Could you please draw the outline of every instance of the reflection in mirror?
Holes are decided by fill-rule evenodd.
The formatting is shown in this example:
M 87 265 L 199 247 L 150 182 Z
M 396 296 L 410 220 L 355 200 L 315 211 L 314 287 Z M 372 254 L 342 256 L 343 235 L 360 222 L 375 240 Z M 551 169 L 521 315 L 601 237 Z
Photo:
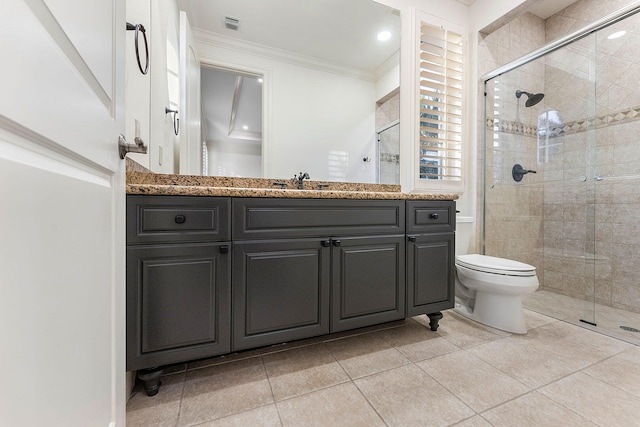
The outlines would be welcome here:
M 399 118 L 399 112 L 389 115 L 390 105 L 398 107 L 400 15 L 397 10 L 371 0 L 269 0 L 182 0 L 181 5 L 188 13 L 196 37 L 203 66 L 239 70 L 242 74 L 263 75 L 261 169 L 254 165 L 238 175 L 289 178 L 301 170 L 307 171 L 314 180 L 364 182 L 378 182 L 377 130 Z M 244 155 L 255 149 L 256 141 L 236 139 L 233 145 Z M 211 141 L 207 141 L 210 166 L 223 157 L 212 150 Z M 375 36 L 384 29 L 392 34 L 388 40 L 380 41 Z M 219 165 L 208 169 L 212 174 L 232 170 Z
M 237 71 L 203 67 L 201 71 L 202 115 L 202 135 L 207 144 L 208 174 L 215 175 L 241 177 L 262 177 L 262 77 L 244 74 Z
M 169 13 L 167 21 L 167 40 L 166 44 L 167 72 L 167 85 L 168 103 L 164 110 L 177 111 L 172 121 L 176 118 L 179 120 L 180 86 L 179 76 L 178 31 L 174 22 L 174 17 Z M 173 135 L 178 136 L 176 131 L 171 137 L 173 140 L 173 170 L 177 172 L 180 168 L 180 138 L 173 138 Z
M 399 126 L 399 121 L 395 121 L 390 125 L 383 128 L 378 131 L 378 183 L 383 184 L 400 184 L 400 179 L 399 155 L 400 153 Z

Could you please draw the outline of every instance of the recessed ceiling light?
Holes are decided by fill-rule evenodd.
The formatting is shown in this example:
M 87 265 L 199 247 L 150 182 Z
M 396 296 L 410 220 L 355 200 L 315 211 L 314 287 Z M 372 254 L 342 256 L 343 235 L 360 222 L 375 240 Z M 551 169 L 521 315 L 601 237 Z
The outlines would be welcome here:
M 383 31 L 379 33 L 378 33 L 377 37 L 379 41 L 385 41 L 390 39 L 391 37 L 391 33 L 388 31 Z
M 626 33 L 626 31 L 622 30 L 623 31 L 618 31 L 608 36 L 607 39 L 611 40 L 616 39 L 625 35 Z

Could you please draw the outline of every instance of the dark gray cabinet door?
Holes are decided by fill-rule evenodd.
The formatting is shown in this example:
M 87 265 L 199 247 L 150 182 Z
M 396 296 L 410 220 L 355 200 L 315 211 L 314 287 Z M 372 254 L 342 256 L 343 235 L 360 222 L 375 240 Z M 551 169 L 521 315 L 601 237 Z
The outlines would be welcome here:
M 454 303 L 454 233 L 437 233 L 433 234 L 408 236 L 407 251 L 407 317 L 432 313 L 453 307 Z
M 233 349 L 237 350 L 273 344 L 329 333 L 329 302 L 330 256 L 329 239 L 310 239 L 233 242 Z
M 405 318 L 405 250 L 404 235 L 397 236 L 385 236 L 349 238 L 332 238 L 332 274 L 331 333 Z
M 230 261 L 228 241 L 219 243 L 146 245 L 127 248 L 127 370 L 136 370 L 226 353 L 230 352 Z

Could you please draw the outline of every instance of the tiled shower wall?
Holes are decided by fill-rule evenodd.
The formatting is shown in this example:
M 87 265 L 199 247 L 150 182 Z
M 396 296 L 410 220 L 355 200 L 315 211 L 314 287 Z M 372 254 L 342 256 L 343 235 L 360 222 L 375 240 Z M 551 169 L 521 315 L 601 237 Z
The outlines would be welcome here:
M 543 184 L 543 168 L 536 164 L 536 140 L 535 125 L 537 121 L 536 108 L 526 108 L 524 104 L 526 96 L 517 99 L 515 94 L 517 90 L 541 92 L 544 84 L 544 67 L 538 63 L 530 63 L 494 80 L 487 88 L 487 121 L 482 122 L 478 131 L 481 136 L 487 130 L 486 165 L 486 194 L 481 176 L 478 180 L 478 220 L 482 221 L 482 198 L 486 195 L 485 251 L 487 255 L 509 258 L 535 265 L 543 276 L 543 226 L 542 222 Z M 479 68 L 480 75 L 490 71 L 544 45 L 544 20 L 528 13 L 517 18 L 488 35 L 481 35 L 478 48 Z M 535 169 L 537 174 L 527 174 L 521 183 L 516 184 L 511 177 L 511 169 L 516 162 L 526 169 Z M 479 144 L 478 161 L 481 165 L 485 155 L 483 144 Z M 482 235 L 477 235 L 476 242 L 482 242 Z M 476 227 L 481 234 L 482 227 Z M 485 102 L 482 95 L 480 101 Z
M 640 263 L 640 94 L 637 83 L 640 79 L 640 29 L 640 17 L 636 15 L 593 37 L 586 38 L 534 62 L 494 79 L 488 92 L 494 108 L 488 110 L 489 120 L 479 125 L 487 128 L 486 253 L 523 261 L 536 266 L 543 289 L 640 313 L 640 273 L 636 268 Z M 485 60 L 480 64 L 480 74 L 489 71 L 558 37 L 575 30 L 623 6 L 620 2 L 582 0 L 544 21 L 530 14 L 520 17 L 480 40 L 479 57 Z M 550 110 L 558 110 L 562 125 L 549 141 L 553 143 L 546 158 L 539 158 L 537 136 L 538 114 Z M 524 96 L 518 104 L 514 94 L 516 89 L 546 93 L 543 102 L 531 108 L 524 108 Z M 520 184 L 511 180 L 510 171 L 515 162 L 538 171 L 536 175 L 527 174 Z M 627 37 L 608 41 L 605 37 L 623 27 L 628 31 Z M 593 181 L 594 174 L 604 177 L 602 181 Z M 485 154 L 480 145 L 479 162 Z M 480 179 L 479 195 L 484 193 Z

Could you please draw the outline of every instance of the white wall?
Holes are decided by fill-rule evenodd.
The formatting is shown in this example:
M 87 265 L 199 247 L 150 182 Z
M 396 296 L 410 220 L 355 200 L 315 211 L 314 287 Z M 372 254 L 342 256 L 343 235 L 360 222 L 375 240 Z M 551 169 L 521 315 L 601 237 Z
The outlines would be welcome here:
M 148 145 L 150 138 L 149 109 L 150 89 L 150 74 L 143 75 L 139 69 L 135 54 L 135 36 L 134 31 L 127 31 L 125 56 L 126 60 L 125 91 L 126 125 L 125 137 L 129 143 L 134 143 L 134 139 L 137 135 Z M 126 1 L 126 20 L 132 24 L 142 24 L 148 32 L 151 28 L 150 0 Z M 149 154 L 130 153 L 128 157 L 145 167 L 149 168 Z M 140 32 L 138 39 L 142 67 L 146 66 L 144 42 Z M 149 39 L 150 32 L 146 35 Z
M 165 113 L 165 106 L 174 109 L 179 109 L 180 100 L 178 74 L 179 65 L 178 60 L 179 9 L 175 0 L 167 2 L 151 2 L 151 17 L 152 27 L 150 33 L 151 64 L 149 72 L 151 76 L 150 113 L 149 167 L 155 173 L 174 173 L 178 168 L 175 163 L 179 161 L 179 137 L 174 134 L 172 115 Z M 168 62 L 174 72 L 168 77 Z M 169 43 L 175 48 L 175 53 L 172 49 L 167 49 Z M 171 82 L 172 91 L 168 90 Z
M 251 177 L 262 178 L 262 154 L 261 145 L 249 142 L 227 141 L 207 141 L 208 157 L 208 175 L 221 176 L 244 177 Z
M 392 92 L 400 87 L 400 67 L 399 63 L 379 78 L 377 80 L 375 84 L 376 90 L 375 96 L 376 102 L 390 94 Z

